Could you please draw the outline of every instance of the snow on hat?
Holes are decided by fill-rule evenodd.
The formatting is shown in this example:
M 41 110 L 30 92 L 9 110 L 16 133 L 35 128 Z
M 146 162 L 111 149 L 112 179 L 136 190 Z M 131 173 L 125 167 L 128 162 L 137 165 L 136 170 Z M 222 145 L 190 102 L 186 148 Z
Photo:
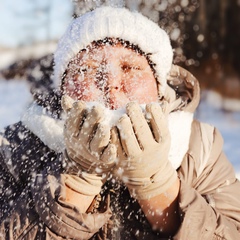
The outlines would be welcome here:
M 156 24 L 141 14 L 136 12 L 132 12 L 125 8 L 105 7 L 100 7 L 73 20 L 60 40 L 56 51 L 54 55 L 55 66 L 54 69 L 54 86 L 58 88 L 61 83 L 62 76 L 66 69 L 71 59 L 81 50 L 85 48 L 94 41 L 102 40 L 105 38 L 118 38 L 129 42 L 137 46 L 145 53 L 149 55 L 149 59 L 155 64 L 154 68 L 157 80 L 159 83 L 159 89 L 160 95 L 163 95 L 166 87 L 166 78 L 172 64 L 173 52 L 167 33 Z

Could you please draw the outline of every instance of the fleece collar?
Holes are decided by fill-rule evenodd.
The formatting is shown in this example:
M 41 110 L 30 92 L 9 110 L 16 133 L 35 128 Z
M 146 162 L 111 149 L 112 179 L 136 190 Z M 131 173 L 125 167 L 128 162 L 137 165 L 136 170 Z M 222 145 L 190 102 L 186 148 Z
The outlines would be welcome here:
M 52 118 L 45 110 L 44 108 L 40 106 L 35 103 L 33 103 L 26 112 L 23 116 L 21 120 L 25 126 L 37 136 L 41 139 L 41 141 L 51 149 L 59 153 L 64 151 L 64 141 L 63 134 L 64 120 L 60 120 Z M 176 169 L 180 166 L 184 156 L 188 149 L 191 130 L 191 126 L 193 118 L 193 113 L 186 112 L 182 111 L 177 111 L 169 114 L 169 129 L 171 137 L 171 145 L 169 153 L 169 159 L 175 169 Z
M 63 133 L 64 121 L 62 120 L 55 119 L 50 116 L 43 107 L 40 106 L 33 102 L 22 117 L 21 120 L 24 125 L 37 136 L 39 137 L 41 141 L 51 149 L 59 153 L 63 152 L 64 148 Z

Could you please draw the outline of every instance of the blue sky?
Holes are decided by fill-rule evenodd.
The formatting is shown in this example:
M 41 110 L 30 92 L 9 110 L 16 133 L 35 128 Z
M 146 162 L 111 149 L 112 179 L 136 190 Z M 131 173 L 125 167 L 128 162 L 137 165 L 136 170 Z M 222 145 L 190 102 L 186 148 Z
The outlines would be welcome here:
M 71 19 L 72 9 L 72 4 L 71 0 L 0 0 L 0 46 L 11 47 L 15 47 L 21 45 L 25 45 L 30 44 L 34 42 L 47 40 L 48 39 L 58 39 L 63 33 Z

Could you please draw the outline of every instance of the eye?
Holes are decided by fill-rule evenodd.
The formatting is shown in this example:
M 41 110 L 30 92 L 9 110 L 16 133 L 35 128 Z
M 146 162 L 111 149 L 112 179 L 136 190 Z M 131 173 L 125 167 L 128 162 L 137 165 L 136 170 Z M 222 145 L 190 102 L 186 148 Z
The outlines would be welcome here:
M 90 73 L 94 73 L 92 72 L 97 71 L 97 67 L 93 66 L 82 66 L 78 69 L 78 73 L 83 74 Z
M 87 68 L 79 68 L 78 71 L 78 73 L 83 73 L 87 72 Z
M 134 70 L 138 70 L 136 71 L 142 70 L 140 69 L 142 68 L 137 65 L 125 64 L 124 63 L 121 67 L 124 72 L 128 72 Z
M 84 74 L 88 71 L 88 67 L 81 67 L 78 69 L 78 73 L 83 74 Z

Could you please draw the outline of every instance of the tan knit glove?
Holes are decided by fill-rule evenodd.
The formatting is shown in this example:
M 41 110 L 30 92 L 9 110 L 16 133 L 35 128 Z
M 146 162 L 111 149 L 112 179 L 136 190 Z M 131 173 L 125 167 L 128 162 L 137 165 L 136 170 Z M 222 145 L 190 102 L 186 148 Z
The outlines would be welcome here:
M 119 121 L 117 126 L 120 136 L 120 140 L 118 145 L 119 159 L 117 173 L 128 188 L 132 196 L 138 199 L 146 199 L 151 198 L 165 192 L 176 180 L 177 176 L 177 173 L 168 160 L 168 156 L 170 145 L 170 136 L 167 124 L 167 119 L 160 106 L 158 103 L 148 104 L 146 107 L 146 119 L 139 105 L 132 102 L 126 106 L 127 115 L 124 115 Z
M 102 123 L 104 119 L 104 109 L 99 105 L 93 107 L 88 111 L 84 102 L 79 101 L 72 103 L 68 96 L 63 96 L 62 101 L 62 105 L 67 113 L 67 117 L 64 129 L 64 138 L 66 150 L 64 155 L 65 155 L 67 166 L 67 173 L 72 176 L 67 176 L 67 185 L 80 192 L 84 190 L 84 194 L 90 194 L 92 190 L 94 193 L 101 189 L 102 181 L 112 169 L 115 163 L 116 157 L 116 147 L 112 144 L 110 144 L 110 126 L 105 125 Z

